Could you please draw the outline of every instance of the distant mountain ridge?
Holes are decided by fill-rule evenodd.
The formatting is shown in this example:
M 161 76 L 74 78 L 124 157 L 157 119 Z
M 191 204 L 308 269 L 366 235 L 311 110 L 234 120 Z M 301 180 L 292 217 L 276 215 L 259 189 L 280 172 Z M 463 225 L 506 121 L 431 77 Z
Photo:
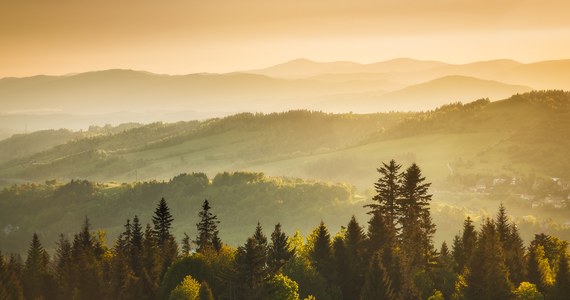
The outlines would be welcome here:
M 570 89 L 570 60 L 547 61 L 527 64 L 505 59 L 460 64 L 399 58 L 376 63 L 364 64 L 344 61 L 332 62 L 317 62 L 306 59 L 298 59 L 263 69 L 221 74 L 201 73 L 182 75 L 166 75 L 134 70 L 114 69 L 58 76 L 41 75 L 21 78 L 0 78 L 0 128 L 21 132 L 29 123 L 38 124 L 29 118 L 41 111 L 42 119 L 57 114 L 73 116 L 46 123 L 46 127 L 34 127 L 32 130 L 66 128 L 85 128 L 85 124 L 104 125 L 103 120 L 112 124 L 156 120 L 157 110 L 173 116 L 182 115 L 177 119 L 167 118 L 171 121 L 220 117 L 243 112 L 262 112 L 267 113 L 299 109 L 311 109 L 332 112 L 354 112 L 369 113 L 402 110 L 418 111 L 428 109 L 453 101 L 468 101 L 480 98 L 500 99 L 516 93 L 523 93 L 533 89 Z M 180 111 L 191 112 L 185 117 Z M 150 113 L 154 117 L 139 117 Z

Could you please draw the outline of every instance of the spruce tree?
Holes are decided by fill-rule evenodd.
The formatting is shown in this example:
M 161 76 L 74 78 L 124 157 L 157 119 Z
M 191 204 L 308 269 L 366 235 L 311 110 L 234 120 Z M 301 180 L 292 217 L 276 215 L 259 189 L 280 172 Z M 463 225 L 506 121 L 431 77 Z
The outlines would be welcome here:
M 510 279 L 516 287 L 525 280 L 526 276 L 525 249 L 522 239 L 519 234 L 517 226 L 514 223 L 510 225 L 510 232 L 506 242 L 506 247 L 505 251 L 506 255 L 506 263 L 509 270 Z
M 401 205 L 399 210 L 401 230 L 400 238 L 403 252 L 406 256 L 412 266 L 417 266 L 421 268 L 427 267 L 428 262 L 432 255 L 433 251 L 432 239 L 435 228 L 431 221 L 429 209 L 429 205 L 432 195 L 428 194 L 428 189 L 431 183 L 425 183 L 425 177 L 423 177 L 420 169 L 416 164 L 412 164 L 403 175 L 401 191 Z
M 182 240 L 182 255 L 185 256 L 189 256 L 191 251 L 190 239 L 188 235 L 184 231 L 184 237 Z
M 345 241 L 345 237 L 341 234 L 334 237 L 332 244 L 332 261 L 334 269 L 334 277 L 333 273 L 329 273 L 327 277 L 332 284 L 339 287 L 344 299 L 349 299 L 350 296 L 356 296 L 351 294 L 351 285 L 353 281 L 352 279 L 350 261 Z
M 166 202 L 165 198 L 161 198 L 161 199 L 155 210 L 152 220 L 154 226 L 154 230 L 159 244 L 162 247 L 172 236 L 170 233 L 171 226 L 174 219 L 173 218 L 170 212 L 170 210 Z
M 401 177 L 399 173 L 401 166 L 392 159 L 389 164 L 383 163 L 381 167 L 376 170 L 382 175 L 374 185 L 377 194 L 372 199 L 378 203 L 366 205 L 365 206 L 371 208 L 371 213 L 378 212 L 386 218 L 386 222 L 394 224 L 397 218 L 399 207 L 398 201 L 400 197 L 401 189 L 400 190 L 401 181 Z
M 330 235 L 326 226 L 322 220 L 316 231 L 316 235 L 315 239 L 314 244 L 309 255 L 314 265 L 318 272 L 326 278 L 330 278 L 331 274 L 331 261 L 332 257 L 331 248 L 331 240 Z
M 469 215 L 464 222 L 463 226 L 462 243 L 464 254 L 463 252 L 464 261 L 458 262 L 457 261 L 459 270 L 462 270 L 465 265 L 469 263 L 474 255 L 477 245 L 477 240 L 478 236 L 472 221 Z
M 364 274 L 367 268 L 364 258 L 366 238 L 363 232 L 363 228 L 359 224 L 353 215 L 347 226 L 346 236 L 344 240 L 345 242 L 349 268 L 346 277 L 349 289 L 345 292 L 345 299 L 359 299 L 360 291 L 364 281 Z
M 34 233 L 27 255 L 28 255 L 24 265 L 23 280 L 24 294 L 27 299 L 37 299 L 48 298 L 50 297 L 48 289 L 49 285 L 48 270 L 49 257 L 46 251 L 41 244 L 38 235 Z
M 506 210 L 505 206 L 501 202 L 497 215 L 495 223 L 496 223 L 497 232 L 498 232 L 500 240 L 504 248 L 505 248 L 511 232 L 510 228 L 510 224 L 508 222 L 508 218 L 506 214 Z
M 469 271 L 466 279 L 467 283 L 467 287 L 465 291 L 465 295 L 467 299 L 509 299 L 513 286 L 509 279 L 508 269 L 504 262 L 505 260 L 499 236 L 495 223 L 491 220 L 487 219 L 483 225 L 478 239 L 478 243 L 474 254 L 474 258 L 469 261 Z
M 91 232 L 91 225 L 89 219 L 86 218 L 80 232 L 75 235 L 72 245 L 72 256 L 74 263 L 75 288 L 77 291 L 77 297 L 81 299 L 103 299 L 103 272 L 101 264 L 102 255 L 100 243 Z
M 143 234 L 142 227 L 139 220 L 138 216 L 135 215 L 131 229 L 131 236 L 129 246 L 130 244 L 129 258 L 131 267 L 135 274 L 140 277 L 142 274 L 141 258 L 143 250 Z
M 265 284 L 269 277 L 269 274 L 267 266 L 267 239 L 263 233 L 260 223 L 258 222 L 254 235 L 248 239 L 245 245 L 238 248 L 236 256 L 236 262 L 238 266 L 238 271 L 242 282 L 243 294 L 244 298 L 249 299 L 262 299 L 266 292 L 264 289 Z
M 461 237 L 459 235 L 455 235 L 453 240 L 452 249 L 452 255 L 454 259 L 455 263 L 455 272 L 459 274 L 461 274 L 462 273 L 465 266 L 466 259 L 465 257 L 465 253 L 463 245 L 463 241 Z
M 381 261 L 382 251 L 379 251 L 373 255 L 368 268 L 360 297 L 361 300 L 377 299 L 378 300 L 392 300 L 398 299 L 394 294 L 391 281 L 388 274 Z
M 207 249 L 214 249 L 213 241 L 214 237 L 218 235 L 217 224 L 218 226 L 219 222 L 216 215 L 212 214 L 210 206 L 208 200 L 204 200 L 202 207 L 202 211 L 199 212 L 200 222 L 196 224 L 198 233 L 195 243 L 197 246 L 197 252 L 201 252 Z
M 157 295 L 159 284 L 160 286 L 161 258 L 158 245 L 158 241 L 151 226 L 148 222 L 144 233 L 144 238 L 141 257 L 142 267 L 142 281 L 144 296 L 144 298 L 151 299 L 155 299 Z
M 59 298 L 66 299 L 72 298 L 73 285 L 75 280 L 73 272 L 73 268 L 72 249 L 71 243 L 65 238 L 63 234 L 61 234 L 57 245 L 55 261 L 55 275 L 57 284 L 59 288 Z
M 271 236 L 271 243 L 268 249 L 268 264 L 269 268 L 272 273 L 279 273 L 282 266 L 294 256 L 294 250 L 291 250 L 286 234 L 282 232 L 280 223 L 277 223 Z
M 368 223 L 368 229 L 366 245 L 367 251 L 367 258 L 371 258 L 376 252 L 383 249 L 388 246 L 392 246 L 395 241 L 395 233 L 394 226 L 386 223 L 383 215 L 378 212 L 373 212 L 371 218 Z

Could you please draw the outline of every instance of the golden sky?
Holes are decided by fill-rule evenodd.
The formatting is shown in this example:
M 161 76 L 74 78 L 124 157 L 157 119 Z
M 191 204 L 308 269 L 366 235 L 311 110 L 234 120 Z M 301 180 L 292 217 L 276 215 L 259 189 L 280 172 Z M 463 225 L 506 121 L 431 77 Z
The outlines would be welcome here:
M 509 58 L 524 62 L 554 59 L 570 58 L 570 1 L 564 0 L 357 0 L 348 1 L 332 0 L 164 0 L 0 0 L 0 77 L 45 74 L 61 74 L 113 68 L 125 68 L 172 74 L 183 74 L 197 72 L 225 72 L 263 67 L 301 57 L 322 61 L 347 60 L 364 63 L 379 61 L 399 57 L 407 57 L 460 63 L 499 58 Z

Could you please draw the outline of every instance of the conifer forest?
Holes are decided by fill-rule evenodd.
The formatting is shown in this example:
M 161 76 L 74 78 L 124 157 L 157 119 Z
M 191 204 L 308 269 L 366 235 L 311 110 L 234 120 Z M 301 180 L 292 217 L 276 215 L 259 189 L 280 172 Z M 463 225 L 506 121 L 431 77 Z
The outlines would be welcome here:
M 237 247 L 225 244 L 218 226 L 225 220 L 217 218 L 216 209 L 206 198 L 193 217 L 196 221 L 196 237 L 186 234 L 178 241 L 172 234 L 174 220 L 166 198 L 157 199 L 151 218 L 141 219 L 135 214 L 125 221 L 122 231 L 114 241 L 108 241 L 104 232 L 94 230 L 87 216 L 73 236 L 60 235 L 51 256 L 37 234 L 31 237 L 26 255 L 7 253 L 0 254 L 0 299 L 313 299 L 567 299 L 570 294 L 570 273 L 567 241 L 547 234 L 536 234 L 529 244 L 524 244 L 516 224 L 509 219 L 506 207 L 501 203 L 494 218 L 486 218 L 477 229 L 468 216 L 456 235 L 437 246 L 432 239 L 437 229 L 430 214 L 430 184 L 416 163 L 406 167 L 392 160 L 378 167 L 378 179 L 374 184 L 375 195 L 365 204 L 368 220 L 358 220 L 353 216 L 336 232 L 321 220 L 311 220 L 317 225 L 305 238 L 298 232 L 284 232 L 281 224 L 257 224 L 250 236 Z

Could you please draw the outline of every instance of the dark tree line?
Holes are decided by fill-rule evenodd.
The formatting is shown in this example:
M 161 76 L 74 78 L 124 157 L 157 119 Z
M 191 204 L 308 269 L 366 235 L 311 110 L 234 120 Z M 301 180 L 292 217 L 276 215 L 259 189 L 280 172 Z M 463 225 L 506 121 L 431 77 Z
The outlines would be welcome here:
M 570 270 L 568 258 L 568 242 L 545 234 L 537 234 L 528 247 L 524 246 L 515 224 L 510 221 L 502 203 L 495 218 L 484 219 L 479 229 L 475 228 L 472 218 L 468 217 L 450 245 L 444 242 L 437 250 L 433 242 L 435 227 L 431 220 L 429 185 L 417 164 L 413 164 L 403 171 L 401 166 L 393 160 L 378 169 L 380 177 L 375 184 L 376 195 L 368 206 L 370 217 L 365 227 L 353 216 L 339 232 L 332 234 L 323 221 L 304 239 L 299 232 L 289 237 L 282 231 L 281 224 L 276 224 L 271 234 L 266 235 L 260 222 L 243 245 L 236 249 L 222 243 L 218 229 L 219 220 L 206 199 L 198 215 L 197 236 L 193 240 L 185 233 L 180 248 L 171 232 L 173 219 L 164 197 L 157 205 L 151 223 L 143 224 L 136 215 L 126 221 L 123 231 L 111 246 L 107 246 L 104 233 L 93 231 L 87 217 L 78 233 L 70 240 L 61 234 L 54 256 L 50 258 L 38 235 L 34 234 L 25 260 L 14 254 L 0 256 L 0 299 L 344 299 L 348 300 L 403 299 L 566 299 L 570 293 Z

